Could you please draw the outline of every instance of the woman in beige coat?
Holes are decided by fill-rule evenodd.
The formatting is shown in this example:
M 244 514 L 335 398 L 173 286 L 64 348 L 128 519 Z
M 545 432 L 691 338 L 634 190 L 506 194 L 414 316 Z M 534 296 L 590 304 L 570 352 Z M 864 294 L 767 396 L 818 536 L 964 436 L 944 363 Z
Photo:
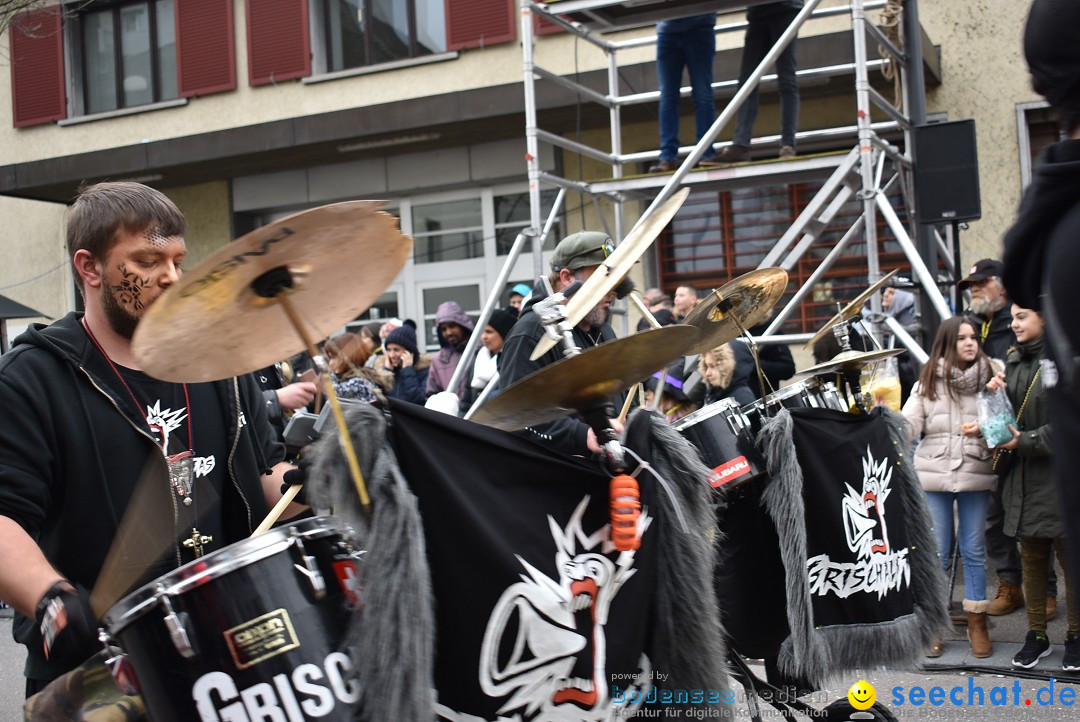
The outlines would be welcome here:
M 914 464 L 927 497 L 940 558 L 946 566 L 951 547 L 955 505 L 958 528 L 957 538 L 964 569 L 965 595 L 963 606 L 968 618 L 968 635 L 974 657 L 987 658 L 993 651 L 986 628 L 986 559 L 985 530 L 990 494 L 998 481 L 992 467 L 992 455 L 981 435 L 977 417 L 977 396 L 1000 368 L 1000 363 L 992 361 L 980 348 L 976 329 L 969 319 L 954 316 L 941 325 L 926 364 L 902 412 L 910 425 L 911 439 L 923 438 L 915 453 Z M 936 645 L 926 655 L 940 656 L 940 645 Z

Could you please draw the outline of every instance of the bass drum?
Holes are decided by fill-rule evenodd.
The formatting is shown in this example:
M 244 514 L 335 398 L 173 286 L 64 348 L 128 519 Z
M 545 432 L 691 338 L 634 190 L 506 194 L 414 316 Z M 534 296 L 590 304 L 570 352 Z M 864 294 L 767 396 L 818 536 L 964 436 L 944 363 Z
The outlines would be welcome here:
M 359 606 L 359 580 L 355 554 L 347 540 L 346 528 L 329 517 L 314 517 L 238 542 L 193 561 L 139 589 L 115 604 L 102 619 L 112 642 L 124 651 L 114 668 L 132 673 L 149 715 L 156 722 L 191 722 L 195 720 L 353 720 L 360 691 L 349 656 L 341 650 L 350 614 Z

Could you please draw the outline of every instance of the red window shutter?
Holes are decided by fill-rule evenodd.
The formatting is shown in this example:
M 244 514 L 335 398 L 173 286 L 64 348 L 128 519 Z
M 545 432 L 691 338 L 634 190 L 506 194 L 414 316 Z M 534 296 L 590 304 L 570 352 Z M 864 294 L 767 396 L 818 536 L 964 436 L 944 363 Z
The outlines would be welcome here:
M 309 17 L 307 0 L 247 0 L 248 54 L 249 81 L 252 86 L 284 81 L 308 76 L 311 72 L 311 53 L 309 45 Z
M 534 26 L 536 34 L 541 36 L 554 34 L 563 32 L 567 32 L 562 26 L 554 22 L 539 14 L 534 15 L 535 21 Z
M 175 13 L 179 96 L 187 97 L 236 89 L 234 26 L 232 0 L 175 0 Z
M 62 16 L 60 6 L 21 13 L 13 17 L 9 27 L 14 127 L 21 127 L 49 123 L 66 117 L 66 104 L 63 50 Z
M 454 50 L 486 46 L 515 40 L 517 17 L 515 10 L 517 4 L 515 0 L 444 0 L 447 34 L 447 50 Z

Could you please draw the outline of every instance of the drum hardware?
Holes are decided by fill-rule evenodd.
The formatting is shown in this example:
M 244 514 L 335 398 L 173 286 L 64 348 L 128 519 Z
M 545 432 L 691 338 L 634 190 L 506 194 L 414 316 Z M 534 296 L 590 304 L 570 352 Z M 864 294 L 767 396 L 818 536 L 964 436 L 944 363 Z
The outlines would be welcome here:
M 864 303 L 880 290 L 900 272 L 898 268 L 885 275 L 849 302 L 824 324 L 805 345 L 804 348 L 809 348 L 822 339 L 827 331 L 840 323 L 854 318 L 860 314 Z M 842 343 L 842 350 L 850 350 L 850 346 L 845 347 Z
M 195 656 L 196 652 L 192 643 L 184 622 L 174 610 L 170 599 L 163 585 L 159 584 L 157 588 L 159 596 L 159 601 L 166 613 L 162 620 L 168 632 L 169 637 L 177 651 L 182 657 L 191 658 Z
M 690 189 L 684 188 L 673 195 L 648 216 L 640 219 L 638 223 L 615 249 L 583 284 L 566 305 L 566 322 L 572 329 L 609 293 L 613 292 L 632 267 L 676 214 L 688 197 Z M 549 351 L 559 339 L 547 334 L 539 340 L 529 359 L 536 360 Z
M 829 361 L 799 371 L 796 375 L 813 375 L 831 372 L 836 372 L 841 374 L 847 382 L 852 391 L 856 403 L 863 412 L 867 412 L 872 404 L 871 400 L 861 387 L 861 372 L 864 367 L 882 360 L 902 354 L 905 349 L 885 349 L 881 350 L 863 352 L 850 350 L 842 351 Z
M 306 349 L 313 359 L 317 355 L 311 333 L 322 339 L 369 307 L 403 268 L 411 252 L 413 241 L 398 230 L 395 218 L 380 210 L 382 202 L 352 200 L 300 212 L 252 231 L 207 258 L 158 298 L 139 322 L 131 347 L 143 370 L 151 376 L 171 382 L 202 382 L 242 375 L 270 365 Z M 330 383 L 325 385 L 362 508 L 369 513 L 370 500 L 338 399 Z M 194 337 L 205 341 L 196 355 L 176 352 L 189 347 Z M 283 323 L 292 327 L 296 336 L 281 332 Z M 325 364 L 318 369 L 326 379 L 330 374 Z
M 294 564 L 294 568 L 308 579 L 316 600 L 320 600 L 325 597 L 327 589 L 325 579 L 318 569 L 315 558 L 306 553 L 303 542 L 295 527 L 290 527 L 290 544 L 298 551 L 302 564 Z

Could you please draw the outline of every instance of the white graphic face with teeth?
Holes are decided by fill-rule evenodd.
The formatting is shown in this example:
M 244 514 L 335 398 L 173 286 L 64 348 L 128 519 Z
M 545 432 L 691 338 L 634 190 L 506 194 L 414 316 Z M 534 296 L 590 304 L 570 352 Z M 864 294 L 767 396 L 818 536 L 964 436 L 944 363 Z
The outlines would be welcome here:
M 886 458 L 879 462 L 875 461 L 868 446 L 866 456 L 863 460 L 864 475 L 861 494 L 845 483 L 847 492 L 842 501 L 843 518 L 848 548 L 861 559 L 869 559 L 875 554 L 888 554 L 890 550 L 886 522 L 884 504 L 891 492 L 889 487 L 892 471 Z

